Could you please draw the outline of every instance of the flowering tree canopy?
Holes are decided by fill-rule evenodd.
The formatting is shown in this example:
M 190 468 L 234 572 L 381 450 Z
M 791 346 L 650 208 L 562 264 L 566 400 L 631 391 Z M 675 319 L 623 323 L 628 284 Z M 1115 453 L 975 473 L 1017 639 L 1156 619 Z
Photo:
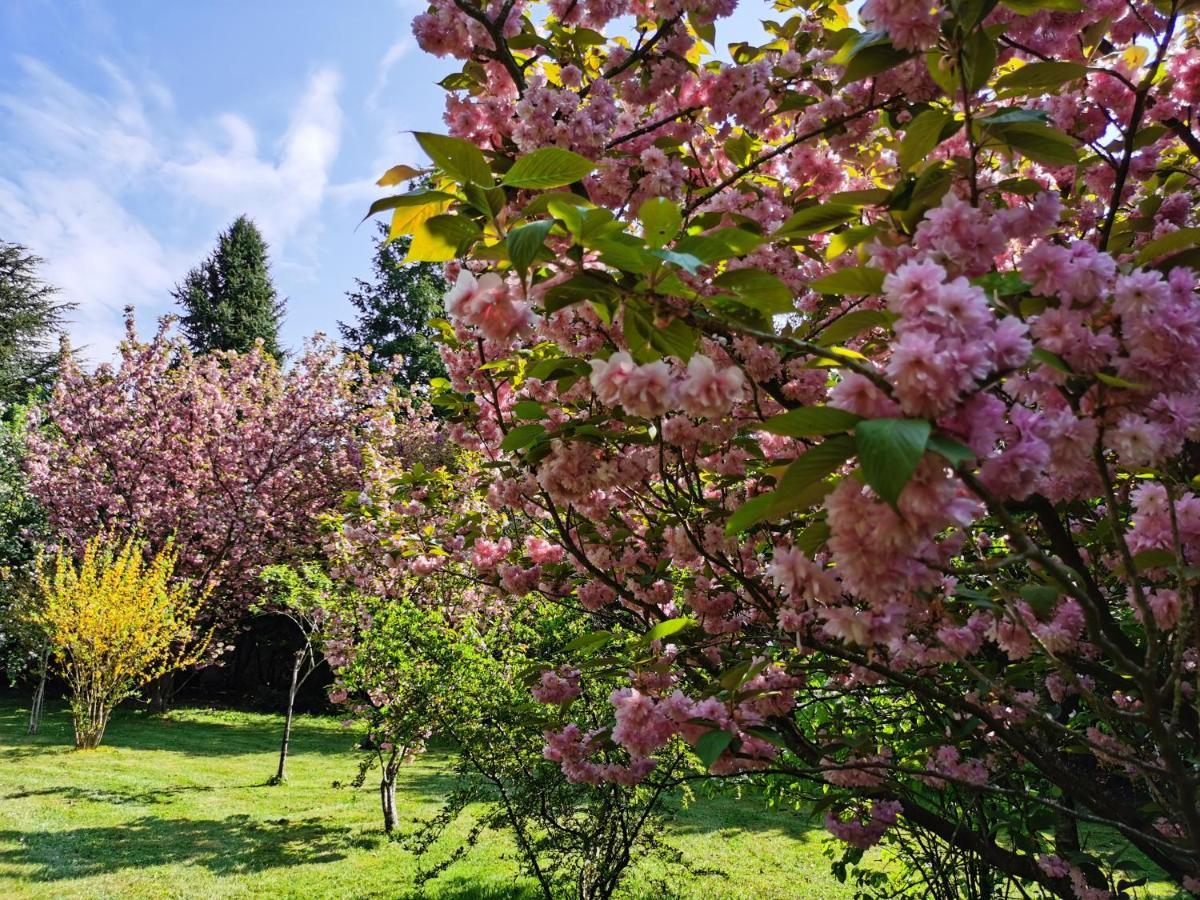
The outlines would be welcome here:
M 560 653 L 575 669 L 542 687 L 563 714 L 545 749 L 574 781 L 642 778 L 668 743 L 684 738 L 714 775 L 767 770 L 825 806 L 829 828 L 854 848 L 870 846 L 894 826 L 918 830 L 1024 884 L 1054 896 L 1099 897 L 1121 889 L 1106 857 L 1080 848 L 1079 823 L 1110 830 L 1191 891 L 1200 891 L 1200 697 L 1196 696 L 1200 499 L 1193 491 L 1200 424 L 1200 299 L 1196 295 L 1199 62 L 1195 17 L 1176 0 L 948 0 L 867 0 L 854 23 L 844 6 L 827 0 L 779 0 L 760 44 L 732 44 L 729 60 L 713 57 L 717 24 L 734 0 L 551 0 L 544 8 L 513 0 L 437 0 L 413 25 L 424 50 L 464 61 L 446 80 L 449 136 L 417 135 L 434 164 L 430 189 L 383 199 L 372 210 L 393 210 L 392 234 L 412 234 L 410 259 L 448 263 L 447 385 L 438 386 L 457 440 L 488 459 L 490 503 L 526 521 L 526 540 L 480 535 L 472 543 L 477 571 L 501 592 L 539 591 L 588 611 L 598 630 Z M 608 727 L 583 730 L 571 721 L 570 693 L 620 672 Z M 625 766 L 600 765 L 596 755 L 611 742 L 625 753 Z
M 338 357 L 328 342 L 316 341 L 285 371 L 260 347 L 247 354 L 221 352 L 197 356 L 162 329 L 150 342 L 139 342 L 131 327 L 117 366 L 103 365 L 92 374 L 69 362 L 53 394 L 41 411 L 44 427 L 29 438 L 30 489 L 45 506 L 52 527 L 66 543 L 81 545 L 102 527 L 135 534 L 159 548 L 174 536 L 179 573 L 212 593 L 204 618 L 222 624 L 235 624 L 260 589 L 256 574 L 265 565 L 311 554 L 319 544 L 318 514 L 339 504 L 344 492 L 358 489 L 363 446 L 372 441 L 401 444 L 387 374 L 371 375 L 361 359 Z

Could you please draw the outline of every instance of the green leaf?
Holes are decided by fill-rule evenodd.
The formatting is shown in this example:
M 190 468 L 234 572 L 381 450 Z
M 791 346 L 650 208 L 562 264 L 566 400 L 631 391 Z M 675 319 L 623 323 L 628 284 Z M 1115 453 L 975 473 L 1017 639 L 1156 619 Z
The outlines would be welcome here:
M 694 749 L 701 762 L 706 769 L 711 767 L 721 755 L 730 745 L 734 739 L 734 735 L 725 731 L 710 731 L 701 736 L 697 741 Z
M 679 239 L 673 247 L 678 252 L 694 255 L 703 263 L 708 264 L 750 253 L 763 241 L 762 237 L 739 227 L 731 226 L 705 234 L 691 234 Z
M 423 172 L 410 166 L 401 164 L 390 168 L 375 182 L 379 186 L 392 186 L 419 177 Z
M 900 494 L 919 464 L 926 448 L 931 429 L 930 423 L 924 420 L 885 418 L 861 421 L 855 428 L 857 450 L 865 481 L 885 500 L 894 507 Z
M 972 32 L 965 43 L 963 57 L 968 87 L 972 92 L 980 90 L 987 82 L 995 66 L 997 58 L 996 44 L 982 28 Z
M 373 202 L 363 220 L 382 211 L 393 209 L 439 205 L 443 207 L 451 201 L 455 199 L 453 195 L 439 191 L 425 190 L 418 190 L 402 194 L 381 198 Z
M 1077 145 L 1074 140 L 1064 133 L 1048 126 L 1035 123 L 1009 125 L 990 129 L 991 133 L 1004 143 L 1034 161 L 1053 166 L 1077 165 L 1079 159 Z
M 732 513 L 726 523 L 725 533 L 730 536 L 739 534 L 767 517 L 776 498 L 773 491 L 755 496 L 748 500 Z
M 793 292 L 781 279 L 758 269 L 743 268 L 726 271 L 713 279 L 713 284 L 731 291 L 745 304 L 768 315 L 789 313 L 795 311 Z
M 931 436 L 928 441 L 928 449 L 938 453 L 949 461 L 952 465 L 957 466 L 975 458 L 976 454 L 971 448 L 955 440 L 939 436 Z
M 677 617 L 660 622 L 647 631 L 643 637 L 644 642 L 651 642 L 668 637 L 696 624 L 694 619 L 687 617 Z
M 595 168 L 595 164 L 581 155 L 560 147 L 543 147 L 519 158 L 502 178 L 501 183 L 509 187 L 535 189 L 547 189 L 565 186 L 581 180 Z
M 843 86 L 890 69 L 911 58 L 916 55 L 909 51 L 898 49 L 889 42 L 872 44 L 856 52 L 847 64 L 838 85 Z
M 819 293 L 841 295 L 863 295 L 879 293 L 882 289 L 884 278 L 884 271 L 869 267 L 853 267 L 839 270 L 829 275 L 810 283 L 811 287 Z
M 862 417 L 850 412 L 830 406 L 812 406 L 796 408 L 770 418 L 752 428 L 794 438 L 830 435 L 848 431 L 861 421 Z
M 1075 13 L 1082 12 L 1084 8 L 1082 0 L 1000 0 L 1004 5 L 1022 15 L 1029 16 L 1044 11 Z
M 825 260 L 831 260 L 864 242 L 880 232 L 883 227 L 879 224 L 872 224 L 849 227 L 830 236 L 825 252 Z
M 1031 354 L 1031 358 L 1063 374 L 1071 376 L 1075 374 L 1069 365 L 1058 355 L 1042 348 L 1035 348 Z
M 541 424 L 533 423 L 514 427 L 509 430 L 500 444 L 500 450 L 508 452 L 523 449 L 531 444 L 542 435 L 546 433 L 545 427 Z
M 606 631 L 597 631 L 578 636 L 567 644 L 563 649 L 568 653 L 576 652 L 585 653 L 597 649 L 610 641 L 613 636 L 612 632 Z
M 1067 83 L 1085 77 L 1088 68 L 1081 63 L 1060 61 L 1028 63 L 998 79 L 995 84 L 995 89 L 1010 94 L 1021 94 L 1042 93 L 1056 89 Z
M 602 302 L 619 296 L 620 290 L 617 284 L 607 274 L 597 271 L 585 271 L 547 290 L 543 299 L 545 311 L 551 313 L 581 301 Z
M 697 274 L 704 261 L 690 253 L 660 248 L 655 248 L 646 251 L 652 256 L 682 268 L 693 274 Z
M 871 328 L 889 326 L 895 317 L 883 310 L 854 310 L 842 316 L 823 328 L 817 335 L 816 342 L 823 347 L 841 343 Z
M 908 170 L 926 158 L 941 141 L 943 132 L 947 124 L 953 121 L 952 116 L 946 112 L 938 109 L 928 109 L 916 116 L 907 127 L 897 155 L 898 162 L 903 170 Z
M 515 269 L 524 276 L 544 245 L 546 237 L 555 224 L 554 220 L 547 219 L 530 223 L 511 230 L 506 237 L 506 246 L 510 261 Z
M 848 435 L 836 435 L 813 447 L 789 464 L 779 485 L 773 493 L 777 495 L 778 504 L 776 511 L 787 511 L 786 504 L 791 503 L 794 509 L 797 496 L 811 486 L 837 470 L 854 454 L 855 443 Z
M 468 141 L 453 137 L 423 132 L 415 132 L 414 136 L 421 147 L 442 171 L 460 183 L 473 183 L 485 187 L 493 187 L 494 181 L 490 167 L 480 149 Z
M 772 236 L 772 240 L 785 240 L 805 237 L 822 232 L 859 217 L 858 209 L 850 205 L 835 203 L 825 203 L 816 205 L 800 210 L 789 217 L 784 223 Z
M 544 405 L 539 402 L 531 400 L 523 400 L 513 406 L 513 413 L 517 418 L 524 419 L 544 419 L 548 417 Z
M 1195 227 L 1179 228 L 1145 244 L 1138 252 L 1137 261 L 1138 265 L 1145 265 L 1159 258 L 1183 249 L 1195 246 L 1200 242 L 1200 228 Z
M 652 327 L 649 332 L 649 341 L 651 346 L 664 356 L 675 356 L 686 364 L 694 354 L 698 345 L 699 337 L 698 333 L 681 319 L 672 319 L 666 326 Z
M 1146 390 L 1146 385 L 1130 381 L 1117 376 L 1102 372 L 1098 372 L 1096 375 L 1097 380 L 1112 387 L 1130 390 Z
M 466 244 L 479 235 L 480 231 L 477 225 L 465 216 L 453 215 L 436 215 L 423 222 L 414 230 L 408 252 L 403 262 L 443 262 L 459 256 Z
M 794 545 L 810 557 L 814 556 L 825 543 L 831 533 L 828 523 L 822 519 L 800 532 L 794 539 Z
M 646 243 L 653 248 L 663 247 L 677 236 L 682 226 L 683 219 L 679 207 L 672 200 L 660 197 L 645 200 L 638 209 L 638 219 L 642 222 Z
M 1025 585 L 1019 588 L 1019 594 L 1038 615 L 1047 615 L 1057 603 L 1061 595 L 1060 591 L 1053 586 L 1042 584 L 1035 585 Z

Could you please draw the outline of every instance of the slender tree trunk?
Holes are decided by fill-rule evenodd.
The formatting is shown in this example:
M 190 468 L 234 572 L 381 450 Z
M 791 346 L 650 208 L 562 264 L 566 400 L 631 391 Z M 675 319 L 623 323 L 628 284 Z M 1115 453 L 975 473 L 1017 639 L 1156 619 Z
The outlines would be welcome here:
M 294 701 L 298 690 L 299 680 L 299 674 L 306 654 L 305 650 L 296 651 L 288 696 L 284 731 L 281 745 L 277 772 L 273 780 L 273 784 L 283 784 L 286 780 L 286 766 L 293 719 Z
M 44 649 L 39 658 L 38 682 L 32 697 L 28 728 L 28 735 L 37 735 L 43 710 L 48 670 L 48 661 L 49 651 Z
M 100 745 L 111 713 L 111 708 L 102 696 L 93 695 L 82 697 L 76 697 L 73 707 L 75 745 L 77 749 L 94 749 Z
M 383 761 L 380 788 L 381 803 L 384 820 L 385 833 L 390 836 L 398 826 L 398 817 L 396 807 L 395 791 L 397 774 L 399 767 L 397 760 L 397 752 L 393 750 L 389 759 Z

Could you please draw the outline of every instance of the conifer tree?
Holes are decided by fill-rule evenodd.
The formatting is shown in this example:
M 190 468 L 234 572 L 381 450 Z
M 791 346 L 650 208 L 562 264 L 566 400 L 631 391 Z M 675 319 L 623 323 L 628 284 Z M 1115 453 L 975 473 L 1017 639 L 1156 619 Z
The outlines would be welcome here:
M 404 263 L 410 239 L 403 237 L 391 242 L 387 240 L 388 229 L 381 224 L 376 238 L 372 281 L 357 279 L 357 289 L 346 294 L 359 315 L 353 324 L 340 323 L 340 329 L 349 349 L 368 355 L 373 367 L 378 368 L 398 357 L 404 358 L 395 380 L 403 387 L 418 390 L 432 379 L 446 374 L 434 337 L 438 331 L 428 323 L 433 319 L 446 316 L 442 300 L 446 286 L 438 265 L 429 263 Z
M 262 339 L 265 349 L 278 358 L 282 355 L 278 332 L 285 305 L 278 299 L 270 276 L 266 242 L 255 224 L 245 215 L 239 217 L 219 236 L 216 249 L 205 261 L 188 273 L 183 282 L 174 289 L 173 295 L 184 311 L 180 326 L 194 351 L 200 353 L 216 350 L 229 350 L 245 353 L 252 349 L 257 339 Z
M 43 261 L 21 245 L 0 241 L 0 409 L 8 409 L 22 404 L 40 387 L 48 386 L 53 379 L 60 356 L 59 343 L 65 314 L 73 305 L 59 301 L 57 290 L 38 277 L 38 269 Z

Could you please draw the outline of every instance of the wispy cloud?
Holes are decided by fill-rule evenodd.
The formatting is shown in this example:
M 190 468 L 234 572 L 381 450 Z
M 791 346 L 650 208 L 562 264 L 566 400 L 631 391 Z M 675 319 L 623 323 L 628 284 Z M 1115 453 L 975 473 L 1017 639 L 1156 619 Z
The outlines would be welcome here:
M 242 211 L 256 219 L 272 245 L 277 266 L 310 267 L 321 207 L 329 195 L 330 173 L 339 150 L 343 126 L 339 74 L 329 67 L 313 73 L 291 110 L 285 133 L 265 140 L 256 124 L 232 111 L 204 121 L 183 124 L 171 92 L 149 73 L 126 71 L 107 59 L 96 62 L 102 77 L 86 89 L 62 77 L 39 59 L 21 58 L 21 80 L 9 91 L 0 92 L 0 173 L 0 237 L 27 244 L 47 260 L 46 276 L 79 304 L 74 331 L 75 342 L 90 345 L 92 358 L 105 357 L 119 337 L 120 308 L 131 303 L 153 316 L 169 310 L 169 289 L 210 246 L 214 232 Z M 178 213 L 168 235 L 163 234 L 164 211 Z

